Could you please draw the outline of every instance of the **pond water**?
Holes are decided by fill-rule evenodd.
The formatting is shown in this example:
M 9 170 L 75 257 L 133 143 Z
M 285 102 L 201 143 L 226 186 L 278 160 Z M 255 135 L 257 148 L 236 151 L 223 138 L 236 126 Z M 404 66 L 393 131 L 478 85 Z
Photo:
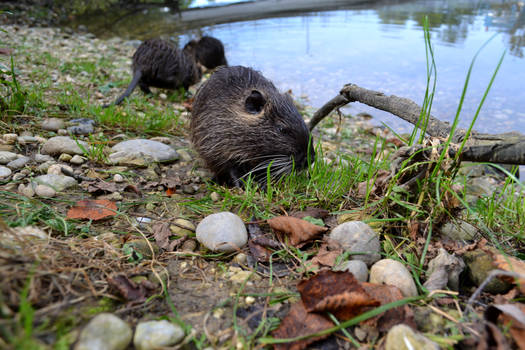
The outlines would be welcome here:
M 305 95 L 313 107 L 319 107 L 336 95 L 345 83 L 354 83 L 362 87 L 409 98 L 420 104 L 423 100 L 426 84 L 426 61 L 422 25 L 424 16 L 428 15 L 431 27 L 431 36 L 437 67 L 437 83 L 432 114 L 443 120 L 451 121 L 454 117 L 470 63 L 478 49 L 492 37 L 475 62 L 460 119 L 460 126 L 465 127 L 469 124 L 502 54 L 507 51 L 499 72 L 479 116 L 475 129 L 484 132 L 497 133 L 511 131 L 525 132 L 525 61 L 523 54 L 525 43 L 525 7 L 522 1 L 473 1 L 418 0 L 412 1 L 366 2 L 354 8 L 346 1 L 328 1 L 301 11 L 261 12 L 252 14 L 243 20 L 233 15 L 223 20 L 190 18 L 193 13 L 203 13 L 204 10 L 190 9 L 179 16 L 162 9 L 143 11 L 119 21 L 97 25 L 91 20 L 89 30 L 100 36 L 119 35 L 133 40 L 159 35 L 178 39 L 181 46 L 191 38 L 204 34 L 215 36 L 225 43 L 228 62 L 232 65 L 250 66 L 259 70 L 282 90 L 292 90 L 295 95 Z M 408 131 L 408 124 L 387 113 L 354 103 L 346 109 L 351 113 L 366 112 L 400 132 Z M 192 6 L 211 5 L 218 6 L 232 1 L 212 1 L 198 0 Z M 235 4 L 224 9 L 235 8 Z

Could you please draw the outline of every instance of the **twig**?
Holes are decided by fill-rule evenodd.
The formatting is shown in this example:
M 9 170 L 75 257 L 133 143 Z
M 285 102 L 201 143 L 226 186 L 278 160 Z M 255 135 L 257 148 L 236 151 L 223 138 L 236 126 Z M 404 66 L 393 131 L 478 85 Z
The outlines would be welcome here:
M 339 108 L 347 104 L 347 103 L 354 102 L 353 100 L 349 100 L 344 96 L 340 94 L 336 96 L 329 101 L 318 110 L 314 114 L 308 125 L 310 131 L 325 117 L 336 108 Z

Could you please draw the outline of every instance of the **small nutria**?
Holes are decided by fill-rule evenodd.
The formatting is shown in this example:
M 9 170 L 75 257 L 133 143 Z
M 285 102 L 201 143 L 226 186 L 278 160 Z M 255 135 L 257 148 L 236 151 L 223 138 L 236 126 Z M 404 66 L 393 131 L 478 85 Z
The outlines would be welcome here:
M 132 64 L 133 78 L 126 90 L 113 104 L 117 105 L 130 95 L 137 85 L 145 94 L 150 94 L 150 86 L 159 88 L 172 89 L 177 89 L 182 86 L 186 90 L 192 85 L 200 81 L 202 74 L 200 69 L 197 65 L 192 50 L 183 50 L 182 52 L 172 44 L 162 39 L 155 38 L 144 41 L 137 49 L 134 54 Z
M 227 66 L 227 61 L 225 57 L 224 48 L 223 44 L 220 40 L 213 37 L 208 36 L 204 36 L 198 40 L 192 40 L 185 45 L 184 49 L 190 49 L 194 51 L 196 60 L 202 65 L 208 69 L 213 69 L 219 66 Z
M 314 158 L 313 142 L 308 128 L 289 95 L 280 93 L 272 83 L 255 70 L 240 66 L 220 67 L 199 89 L 194 98 L 190 128 L 193 145 L 210 170 L 215 174 L 215 180 L 222 184 L 240 186 L 240 180 L 250 175 L 264 188 L 266 181 L 267 167 L 271 164 L 270 173 L 272 178 L 277 178 L 292 171 L 294 167 L 299 170 L 307 167 Z

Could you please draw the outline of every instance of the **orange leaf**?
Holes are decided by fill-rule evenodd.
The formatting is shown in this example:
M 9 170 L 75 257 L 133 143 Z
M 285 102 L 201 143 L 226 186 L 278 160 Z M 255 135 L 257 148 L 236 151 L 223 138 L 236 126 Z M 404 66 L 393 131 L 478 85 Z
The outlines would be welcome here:
M 360 284 L 351 273 L 343 271 L 338 271 L 324 270 L 307 280 L 300 281 L 297 287 L 307 311 L 312 312 L 330 311 L 341 321 L 347 320 L 364 312 L 368 306 L 378 306 L 380 302 L 369 296 Z
M 176 189 L 174 188 L 169 188 L 166 190 L 166 194 L 169 198 L 170 197 L 174 194 L 176 193 Z
M 525 276 L 525 262 L 519 259 L 509 256 L 503 255 L 491 249 L 487 248 L 483 250 L 487 252 L 492 256 L 493 262 L 493 266 L 503 270 L 516 273 L 522 276 Z M 518 284 L 521 293 L 525 295 L 525 278 L 519 278 L 515 279 L 511 277 L 500 277 L 509 282 Z
M 322 265 L 326 266 L 333 267 L 338 256 L 342 254 L 343 250 L 340 245 L 336 244 L 331 244 L 324 242 L 321 246 L 317 254 L 311 261 L 313 266 L 318 266 Z
M 72 219 L 80 219 L 99 220 L 117 215 L 117 207 L 115 203 L 109 200 L 81 200 L 76 203 L 74 207 L 70 208 L 67 214 L 67 218 Z
M 273 230 L 281 232 L 290 236 L 290 243 L 294 246 L 306 241 L 310 240 L 316 236 L 327 231 L 327 228 L 315 225 L 307 221 L 300 219 L 288 216 L 279 216 L 267 220 L 268 223 Z
M 272 336 L 277 339 L 293 338 L 321 331 L 333 327 L 334 324 L 321 315 L 307 312 L 303 303 L 300 301 L 291 306 L 289 313 L 285 317 L 278 328 L 272 332 Z M 307 348 L 308 345 L 316 341 L 327 337 L 327 335 L 317 337 L 289 343 L 274 344 L 274 349 L 279 350 L 299 350 Z

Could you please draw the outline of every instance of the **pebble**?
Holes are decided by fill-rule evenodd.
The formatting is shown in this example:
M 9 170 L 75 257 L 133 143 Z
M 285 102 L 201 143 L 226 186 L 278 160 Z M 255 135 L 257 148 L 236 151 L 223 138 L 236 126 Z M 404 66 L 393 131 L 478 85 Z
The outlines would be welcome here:
M 196 229 L 196 237 L 199 242 L 212 251 L 229 252 L 235 251 L 243 247 L 247 242 L 247 231 L 243 221 L 240 217 L 230 212 L 219 212 L 221 213 L 212 214 L 204 218 L 198 225 Z
M 17 139 L 18 143 L 19 143 L 23 145 L 31 143 L 35 143 L 39 141 L 38 140 L 36 137 L 27 135 L 25 136 L 19 136 Z
M 188 162 L 192 160 L 192 156 L 189 154 L 187 150 L 183 149 L 178 149 L 177 152 L 181 159 L 184 161 Z
M 39 154 L 35 154 L 34 156 L 34 160 L 38 163 L 43 163 L 49 161 L 54 161 L 54 158 L 48 155 Z
M 45 197 L 50 198 L 55 196 L 56 195 L 56 191 L 52 188 L 48 186 L 44 185 L 37 185 L 34 191 L 37 196 L 41 197 Z
M 69 135 L 68 131 L 65 129 L 59 129 L 57 132 L 58 135 L 61 136 L 65 136 Z
M 122 164 L 121 159 L 125 159 L 130 157 L 143 157 L 145 156 L 150 158 L 157 162 L 170 162 L 178 159 L 179 157 L 176 151 L 169 146 L 162 143 L 145 139 L 137 139 L 133 140 L 129 140 L 121 142 L 111 148 L 114 153 L 109 156 L 111 162 Z
M 16 153 L 5 151 L 0 151 L 0 164 L 7 164 L 12 161 L 16 159 L 17 159 L 18 155 Z
M 10 162 L 5 166 L 9 167 L 12 170 L 16 170 L 21 168 L 31 161 L 31 158 L 30 158 L 26 156 L 22 156 Z
M 197 247 L 197 243 L 195 240 L 191 239 L 187 240 L 182 244 L 181 251 L 191 252 L 195 251 Z
M 41 173 L 47 173 L 48 169 L 53 165 L 56 164 L 54 160 L 50 161 L 47 161 L 41 164 L 37 167 L 37 171 Z
M 79 155 L 76 155 L 72 157 L 69 162 L 72 164 L 79 165 L 83 164 L 85 162 L 85 158 Z
M 77 185 L 77 181 L 73 178 L 68 176 L 52 174 L 46 174 L 48 175 L 43 175 L 36 177 L 33 181 L 36 185 L 41 184 L 45 184 L 54 189 L 58 192 L 62 191 L 70 187 Z
M 26 177 L 27 175 L 27 174 L 19 172 L 17 173 L 15 173 L 12 178 L 13 181 L 18 181 Z
M 71 154 L 63 153 L 59 156 L 58 160 L 62 162 L 69 162 L 72 158 Z
M 385 350 L 439 350 L 440 348 L 437 344 L 425 337 L 421 334 L 412 330 L 412 328 L 404 324 L 400 324 L 391 328 L 388 332 L 385 343 Z
M 34 137 L 36 141 L 36 142 L 41 143 L 43 143 L 47 141 L 47 138 L 45 138 L 40 136 L 36 136 Z
M 485 196 L 488 197 L 492 196 L 495 191 L 499 188 L 498 184 L 496 180 L 490 177 L 476 177 L 471 179 L 467 183 L 466 190 L 466 194 L 481 197 Z
M 195 232 L 195 226 L 191 221 L 183 219 L 177 219 L 174 221 L 174 225 L 170 225 L 170 229 L 174 235 L 182 236 L 186 236 L 191 235 Z
M 124 177 L 123 176 L 119 174 L 115 174 L 113 178 L 114 182 L 119 183 L 123 182 L 124 181 Z
M 171 142 L 172 139 L 168 137 L 158 136 L 157 137 L 153 137 L 149 139 L 152 141 L 154 141 L 163 143 L 168 145 L 172 143 Z
M 62 168 L 66 169 L 67 172 L 68 170 L 73 173 L 73 169 L 70 166 L 61 164 L 54 164 L 50 166 L 49 167 L 47 171 L 48 174 L 61 175 L 66 175 L 62 173 Z
M 32 185 L 30 184 L 26 186 L 22 184 L 20 184 L 18 188 L 18 192 L 23 195 L 30 198 L 34 196 L 35 194 L 35 192 Z
M 214 202 L 216 202 L 220 200 L 220 195 L 216 192 L 212 192 L 210 195 L 211 200 Z
M 105 313 L 101 313 L 94 317 L 81 332 L 78 340 L 73 350 L 91 350 L 95 349 L 100 350 L 123 350 L 128 347 L 132 339 L 132 329 L 128 324 L 113 314 Z
M 137 325 L 133 341 L 134 346 L 138 350 L 151 350 L 175 345 L 182 340 L 184 336 L 184 332 L 181 327 L 166 320 L 162 320 L 158 321 L 154 321 L 142 322 Z
M 167 99 L 167 95 L 164 93 L 160 93 L 159 96 L 160 99 L 165 100 Z
M 367 264 L 360 260 L 350 260 L 344 262 L 341 264 L 334 267 L 333 271 L 346 271 L 351 272 L 358 281 L 365 282 L 368 280 L 368 269 Z
M 487 253 L 480 249 L 466 252 L 463 256 L 464 261 L 467 267 L 467 277 L 474 285 L 479 287 L 483 281 L 487 278 L 488 274 L 494 269 L 492 258 Z M 493 294 L 502 294 L 507 292 L 512 286 L 512 285 L 498 278 L 494 278 L 485 286 L 484 291 Z
M 193 194 L 197 192 L 193 186 L 188 184 L 184 185 L 183 185 L 181 189 L 184 194 Z
M 62 129 L 65 127 L 65 123 L 63 119 L 57 118 L 50 118 L 43 120 L 40 126 L 43 130 L 54 131 L 59 131 L 57 130 Z
M 91 119 L 87 118 L 80 118 L 76 119 L 70 120 L 70 123 L 77 124 L 67 128 L 68 132 L 69 132 L 76 135 L 83 135 L 90 134 L 94 132 L 94 129 L 95 121 Z
M 459 219 L 444 224 L 439 231 L 443 237 L 447 237 L 455 241 L 468 241 L 476 239 L 478 235 L 478 231 L 476 227 L 465 221 Z
M 245 265 L 247 262 L 247 255 L 243 253 L 239 253 L 231 260 L 236 263 L 241 265 Z
M 54 155 L 58 155 L 63 153 L 72 154 L 83 154 L 82 150 L 77 144 L 77 142 L 88 150 L 89 146 L 86 142 L 80 140 L 76 140 L 76 141 L 69 137 L 65 136 L 56 136 L 47 140 L 42 147 L 41 153 L 45 154 Z
M 159 253 L 159 247 L 153 242 L 149 242 L 149 245 L 146 240 L 142 239 L 132 239 L 125 243 L 123 249 L 127 249 L 131 248 L 134 251 L 142 255 L 146 259 L 152 259 L 155 254 L 156 257 Z
M 3 141 L 7 144 L 15 144 L 18 138 L 18 135 L 13 133 L 3 134 L 2 137 Z
M 12 173 L 11 169 L 8 169 L 10 168 L 4 166 L 0 166 L 0 178 L 5 178 L 11 175 Z
M 410 273 L 403 264 L 398 261 L 391 259 L 383 259 L 376 262 L 371 268 L 369 281 L 370 283 L 383 284 L 395 286 L 400 289 L 400 290 L 405 297 L 417 296 L 418 294 L 416 286 Z
M 380 244 L 378 235 L 370 226 L 363 222 L 359 221 L 349 221 L 341 224 L 335 227 L 330 234 L 329 238 L 339 242 L 346 252 L 363 253 L 366 254 L 360 254 L 352 255 L 351 259 L 364 261 L 369 266 L 380 259 Z
M 424 286 L 431 290 L 438 289 L 444 289 L 445 286 L 448 286 L 451 290 L 455 291 L 459 291 L 459 277 L 465 267 L 465 264 L 462 259 L 454 255 L 450 254 L 444 249 L 440 248 L 437 256 L 429 262 L 427 271 L 426 275 L 431 276 L 435 272 L 441 269 L 445 271 L 446 273 L 445 285 L 441 286 L 438 288 L 428 288 L 426 281 Z

